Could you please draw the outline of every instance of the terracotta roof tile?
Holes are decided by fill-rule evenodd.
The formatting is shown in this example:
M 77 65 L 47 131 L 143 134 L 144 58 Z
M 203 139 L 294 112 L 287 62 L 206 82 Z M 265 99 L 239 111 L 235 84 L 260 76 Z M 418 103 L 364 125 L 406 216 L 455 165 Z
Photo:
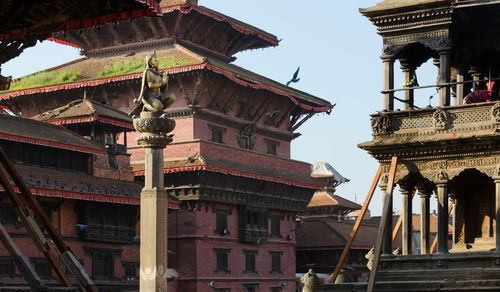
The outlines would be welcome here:
M 61 126 L 51 124 L 26 118 L 1 114 L 0 115 L 0 139 L 10 140 L 59 148 L 95 154 L 105 154 L 104 148 Z
M 311 218 L 309 219 L 304 219 L 302 223 L 298 223 L 296 228 L 297 248 L 317 248 L 321 247 L 326 248 L 338 248 L 343 249 L 349 238 L 355 222 L 347 221 L 340 222 L 336 220 L 327 218 Z M 378 233 L 378 227 L 370 225 L 361 225 L 357 235 L 353 243 L 353 248 L 359 247 L 370 248 L 375 245 Z
M 356 210 L 361 208 L 362 206 L 358 204 L 344 198 L 340 196 L 331 194 L 325 190 L 322 190 L 315 192 L 309 204 L 308 203 L 308 208 L 314 207 L 329 206 L 336 205 Z
M 91 99 L 85 98 L 87 99 L 82 99 L 76 100 L 64 106 L 54 109 L 33 117 L 33 119 L 43 121 L 50 122 L 73 119 L 83 117 L 102 117 L 124 122 L 130 124 L 132 127 L 132 118 L 123 112 L 110 107 Z

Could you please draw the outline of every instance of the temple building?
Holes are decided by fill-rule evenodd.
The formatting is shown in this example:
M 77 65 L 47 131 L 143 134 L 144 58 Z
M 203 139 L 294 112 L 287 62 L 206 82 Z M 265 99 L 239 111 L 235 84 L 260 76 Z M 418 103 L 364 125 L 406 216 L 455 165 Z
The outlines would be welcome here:
M 56 41 L 81 48 L 83 58 L 13 81 L 9 92 L 0 93 L 1 105 L 28 117 L 59 124 L 103 145 L 117 157 L 123 154 L 120 149 L 127 149 L 136 181 L 142 182 L 144 174 L 144 150 L 137 145 L 136 139 L 140 133 L 130 131 L 121 123 L 110 123 L 104 110 L 97 114 L 88 108 L 101 106 L 129 113 L 137 106 L 133 100 L 140 94 L 145 57 L 153 51 L 158 55 L 160 69 L 169 75 L 169 91 L 176 95 L 176 100 L 166 111 L 166 116 L 175 119 L 176 127 L 172 132 L 174 141 L 164 151 L 165 186 L 168 194 L 179 203 L 179 210 L 169 209 L 168 228 L 169 267 L 179 274 L 169 282 L 169 291 L 280 291 L 295 289 L 295 216 L 304 211 L 315 190 L 323 188 L 320 182 L 310 178 L 311 166 L 307 163 L 290 159 L 290 143 L 299 135 L 298 128 L 317 113 L 330 113 L 332 105 L 327 101 L 284 85 L 234 65 L 234 54 L 241 51 L 278 45 L 278 37 L 199 5 L 194 1 L 161 1 L 163 17 L 147 17 L 57 33 L 52 36 Z M 78 110 L 96 117 L 91 119 L 74 118 Z M 71 118 L 65 116 L 67 106 L 75 108 Z M 95 125 L 103 125 L 98 132 Z
M 375 291 L 497 291 L 500 257 L 500 224 L 500 173 L 499 138 L 500 107 L 496 85 L 500 76 L 500 48 L 497 40 L 500 35 L 498 13 L 500 6 L 497 2 L 451 0 L 447 1 L 385 0 L 372 7 L 360 10 L 377 28 L 383 39 L 382 56 L 384 78 L 382 111 L 371 116 L 373 139 L 359 145 L 382 164 L 381 188 L 387 196 L 391 190 L 387 189 L 391 157 L 398 157 L 394 182 L 399 186 L 400 195 L 394 195 L 394 200 L 402 200 L 402 256 L 392 256 L 391 228 L 385 228 L 383 251 L 375 284 Z M 421 64 L 431 59 L 437 67 L 436 71 L 439 100 L 437 107 L 419 107 L 418 93 L 421 86 L 416 82 L 415 71 Z M 416 200 L 420 206 L 420 254 L 412 254 L 412 194 L 415 188 L 418 192 Z M 430 254 L 429 203 L 433 193 L 437 196 L 437 253 Z M 405 76 L 403 89 L 394 88 L 394 63 L 397 59 Z M 448 235 L 448 218 L 452 219 L 453 233 Z M 384 207 L 391 215 L 392 205 L 390 198 Z M 397 106 L 395 95 L 400 95 L 401 107 Z M 387 227 L 393 224 L 388 215 Z M 449 238 L 453 239 L 451 249 L 448 244 Z

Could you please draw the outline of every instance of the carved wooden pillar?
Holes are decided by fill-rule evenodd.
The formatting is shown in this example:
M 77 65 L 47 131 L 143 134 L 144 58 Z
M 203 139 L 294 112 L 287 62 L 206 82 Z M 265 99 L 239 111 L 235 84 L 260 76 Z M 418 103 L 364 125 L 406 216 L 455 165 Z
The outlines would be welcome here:
M 465 71 L 463 66 L 462 65 L 458 65 L 456 69 L 457 73 L 456 78 L 457 85 L 456 86 L 456 92 L 455 101 L 454 105 L 459 105 L 463 104 L 464 92 L 464 84 L 459 82 L 464 82 L 464 75 Z
M 405 102 L 404 107 L 405 110 L 413 109 L 414 107 L 414 90 L 410 87 L 414 87 L 412 86 L 407 86 L 407 84 L 409 84 L 413 77 L 415 73 L 415 69 L 410 66 L 405 59 L 400 59 L 401 67 L 402 70 L 404 74 L 404 81 L 405 87 L 408 87 L 408 89 L 404 91 L 404 98 Z
M 394 59 L 391 57 L 386 56 L 382 56 L 382 60 L 384 65 L 384 92 L 385 90 L 384 97 L 384 108 L 383 106 L 384 111 L 393 111 L 394 109 L 394 92 L 388 92 L 386 91 L 390 90 L 394 89 Z
M 496 248 L 496 252 L 500 253 L 500 176 L 498 176 L 494 178 L 495 186 L 495 213 L 496 225 L 495 230 Z
M 438 206 L 438 226 L 437 232 L 438 240 L 437 253 L 448 253 L 448 177 L 446 173 L 442 172 L 438 176 L 438 181 L 436 184 L 437 188 Z
M 439 84 L 448 84 L 450 81 L 450 50 L 443 50 L 439 52 L 440 59 L 439 64 Z M 439 90 L 439 106 L 450 106 L 450 86 L 442 86 Z
M 392 256 L 392 226 L 393 203 L 391 198 L 388 208 L 389 215 L 387 221 L 387 227 L 385 228 L 384 241 L 382 251 L 382 256 Z M 388 178 L 384 175 L 381 179 L 380 188 L 382 191 L 382 202 L 385 202 L 386 197 L 388 194 L 387 186 L 387 182 L 384 180 Z M 385 208 L 385 206 L 382 207 Z
M 412 193 L 412 188 L 407 185 L 400 185 L 400 190 L 402 197 L 402 215 L 401 213 L 402 219 L 402 255 L 408 255 L 412 253 Z

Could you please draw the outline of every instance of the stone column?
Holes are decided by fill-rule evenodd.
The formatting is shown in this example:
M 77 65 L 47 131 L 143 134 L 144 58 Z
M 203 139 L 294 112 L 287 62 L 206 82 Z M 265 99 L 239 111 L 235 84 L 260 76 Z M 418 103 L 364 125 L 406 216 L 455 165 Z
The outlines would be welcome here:
M 389 205 L 389 214 L 387 222 L 387 226 L 385 231 L 382 252 L 382 256 L 392 256 L 392 221 L 393 205 L 392 200 L 391 198 Z M 387 195 L 388 196 L 389 195 L 387 191 L 387 181 L 388 177 L 386 176 L 382 176 L 380 184 L 380 188 L 382 192 L 382 202 L 384 203 Z M 384 205 L 383 208 L 385 207 Z
M 448 84 L 450 81 L 450 50 L 443 50 L 439 52 L 440 59 L 439 64 L 439 84 Z M 444 86 L 439 88 L 439 106 L 450 106 L 450 86 Z
M 384 66 L 384 91 L 386 91 L 394 89 L 394 59 L 391 57 L 385 56 L 381 56 Z M 383 106 L 384 111 L 393 111 L 394 109 L 394 92 L 385 92 L 384 95 L 384 108 Z
M 412 253 L 412 196 L 412 192 L 410 187 L 406 185 L 400 185 L 400 190 L 402 197 L 402 215 L 401 213 L 402 219 L 402 255 L 408 255 Z
M 438 206 L 438 226 L 437 232 L 438 240 L 437 253 L 448 253 L 448 175 L 444 172 L 438 173 L 438 181 L 436 184 L 437 188 Z
M 402 70 L 404 74 L 404 83 L 407 84 L 411 81 L 415 73 L 413 72 L 416 70 L 409 65 L 405 59 L 400 59 L 401 67 Z M 404 107 L 405 110 L 413 109 L 414 107 L 414 90 L 409 86 L 404 86 L 409 88 L 408 89 L 404 91 L 404 98 L 405 102 Z
M 421 254 L 429 254 L 430 248 L 429 241 L 430 243 L 430 202 L 429 197 L 430 199 L 430 193 L 426 192 L 422 193 L 419 190 L 420 203 L 420 207 L 421 211 L 420 218 L 421 231 L 420 236 Z
M 495 186 L 495 216 L 496 224 L 494 232 L 495 232 L 496 246 L 496 252 L 500 254 L 500 177 L 496 177 L 494 178 Z
M 456 92 L 455 101 L 454 105 L 459 105 L 463 104 L 464 92 L 464 84 L 458 82 L 463 82 L 464 80 L 464 75 L 465 71 L 463 66 L 462 65 L 458 65 L 456 69 L 457 70 L 456 81 L 457 82 L 456 87 Z
M 145 148 L 145 185 L 141 192 L 140 215 L 140 291 L 167 291 L 167 271 L 168 267 L 167 260 L 167 226 L 168 204 L 167 194 L 164 188 L 164 175 L 163 171 L 164 167 L 163 148 L 172 141 L 172 137 L 165 135 L 175 127 L 175 120 L 158 117 L 162 112 L 141 112 L 140 117 L 133 120 L 134 126 L 136 130 L 142 133 L 137 140 L 139 145 Z

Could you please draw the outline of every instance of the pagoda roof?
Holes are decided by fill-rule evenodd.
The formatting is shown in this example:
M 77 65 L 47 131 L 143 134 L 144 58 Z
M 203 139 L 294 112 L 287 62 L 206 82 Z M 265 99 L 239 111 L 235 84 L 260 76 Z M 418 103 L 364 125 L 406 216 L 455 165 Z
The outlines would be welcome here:
M 317 189 L 322 188 L 316 182 L 308 176 L 296 173 L 247 164 L 214 157 L 205 155 L 199 155 L 194 159 L 185 158 L 164 160 L 164 173 L 175 173 L 179 172 L 204 171 L 215 172 L 219 173 L 268 181 L 313 189 Z M 140 176 L 144 175 L 144 163 L 137 163 L 132 165 L 135 176 Z
M 16 169 L 32 194 L 47 197 L 71 199 L 111 203 L 138 205 L 140 204 L 140 194 L 143 186 L 134 182 L 98 177 L 90 175 L 65 171 L 20 165 L 15 165 Z M 169 195 L 169 208 L 174 209 L 178 209 L 178 201 Z
M 110 22 L 143 16 L 157 16 L 161 15 L 161 9 L 159 3 L 155 0 L 93 0 L 77 1 L 70 6 L 65 0 L 49 0 L 29 2 L 10 0 L 2 0 L 0 12 L 0 17 L 3 21 L 0 31 L 0 41 L 12 39 L 25 39 L 28 37 L 32 37 L 44 39 L 48 33 L 65 29 L 76 29 L 84 27 L 101 25 Z
M 388 11 L 396 10 L 401 9 L 418 6 L 441 6 L 444 4 L 449 4 L 455 0 L 385 0 L 378 3 L 374 6 L 368 8 L 360 9 L 360 13 L 368 15 L 382 13 Z
M 19 142 L 39 145 L 81 152 L 100 155 L 105 155 L 106 153 L 104 148 L 63 127 L 58 125 L 54 125 L 36 120 L 3 114 L 0 114 L 0 139 L 10 140 Z
M 247 47 L 244 49 L 252 49 L 263 48 L 271 46 L 276 46 L 280 43 L 276 36 L 265 31 L 243 22 L 206 7 L 194 5 L 188 3 L 185 5 L 180 5 L 163 8 L 162 11 L 164 14 L 173 11 L 177 10 L 183 13 L 190 13 L 192 10 L 203 15 L 211 18 L 217 21 L 224 22 L 231 26 L 234 29 L 241 33 L 248 35 L 254 35 L 261 39 L 262 41 L 256 44 Z
M 205 7 L 185 3 L 180 5 L 171 5 L 162 8 L 163 16 L 154 19 L 147 17 L 135 19 L 130 22 L 125 22 L 103 25 L 97 34 L 93 29 L 76 30 L 54 33 L 50 39 L 57 42 L 83 49 L 82 54 L 88 56 L 99 56 L 126 51 L 150 50 L 154 47 L 160 50 L 163 41 L 171 40 L 210 53 L 220 54 L 228 58 L 240 51 L 276 46 L 280 43 L 277 37 L 255 27 Z M 214 35 L 218 41 L 204 37 L 198 35 Z M 131 40 L 128 36 L 130 31 L 135 32 Z
M 310 208 L 315 207 L 338 206 L 347 208 L 357 210 L 362 208 L 362 206 L 356 203 L 337 195 L 332 194 L 325 190 L 320 190 L 315 193 L 307 207 Z
M 304 220 L 296 226 L 297 249 L 343 249 L 346 243 L 349 239 L 355 222 L 345 221 L 339 221 L 335 219 L 325 218 L 309 218 Z M 370 249 L 375 245 L 378 234 L 378 226 L 361 224 L 352 246 L 351 249 Z
M 48 122 L 52 124 L 64 124 L 85 123 L 97 121 L 105 124 L 109 124 L 120 127 L 132 130 L 134 129 L 132 123 L 132 118 L 125 113 L 103 104 L 92 99 L 85 98 L 83 99 L 76 100 L 66 105 L 46 112 L 36 116 L 32 119 Z
M 78 88 L 98 86 L 104 84 L 128 80 L 141 79 L 144 68 L 144 59 L 148 52 L 143 52 L 130 56 L 124 55 L 99 58 L 83 58 L 43 71 L 14 80 L 11 86 L 11 91 L 0 93 L 0 99 L 10 99 L 15 97 Z M 194 53 L 176 43 L 166 49 L 157 52 L 160 63 L 160 70 L 168 74 L 174 74 L 204 70 L 210 71 L 224 76 L 232 81 L 244 86 L 256 89 L 262 89 L 288 98 L 295 104 L 304 109 L 319 112 L 331 112 L 332 105 L 327 101 L 277 82 L 235 65 L 220 61 L 214 58 L 207 58 Z

